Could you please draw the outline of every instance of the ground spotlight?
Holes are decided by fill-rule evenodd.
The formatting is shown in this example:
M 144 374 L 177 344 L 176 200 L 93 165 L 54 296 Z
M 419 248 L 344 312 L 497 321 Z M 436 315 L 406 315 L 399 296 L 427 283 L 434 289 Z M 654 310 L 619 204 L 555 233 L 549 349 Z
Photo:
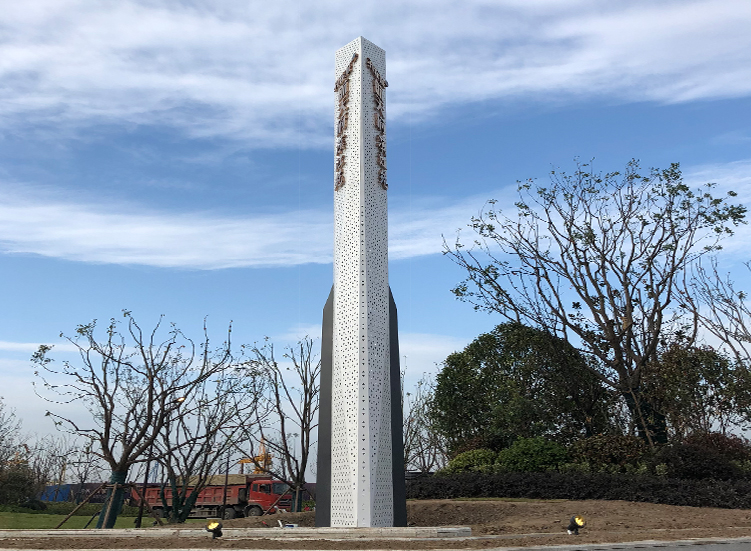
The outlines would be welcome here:
M 579 515 L 571 516 L 570 522 L 567 529 L 569 535 L 579 535 L 579 529 L 585 526 L 586 523 L 584 517 Z
M 217 520 L 210 520 L 207 524 L 205 530 L 212 533 L 212 539 L 222 536 L 222 523 Z

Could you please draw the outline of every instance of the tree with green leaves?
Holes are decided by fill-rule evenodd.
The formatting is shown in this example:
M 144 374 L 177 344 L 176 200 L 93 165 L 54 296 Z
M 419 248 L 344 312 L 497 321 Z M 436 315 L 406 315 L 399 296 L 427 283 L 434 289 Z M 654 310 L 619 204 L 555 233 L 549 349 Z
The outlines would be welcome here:
M 645 395 L 652 401 L 656 410 L 665 415 L 670 432 L 680 441 L 691 434 L 718 431 L 724 434 L 733 428 L 744 427 L 751 419 L 750 399 L 751 389 L 751 378 L 746 365 L 736 363 L 734 359 L 708 346 L 683 346 L 679 343 L 673 343 L 666 349 L 660 352 L 658 362 L 648 364 L 643 374 Z
M 674 308 L 681 279 L 701 257 L 719 249 L 722 238 L 733 233 L 733 228 L 745 220 L 746 208 L 711 194 L 714 183 L 692 188 L 685 184 L 678 164 L 642 172 L 636 160 L 629 162 L 624 172 L 598 173 L 587 163 L 577 163 L 573 174 L 551 172 L 550 185 L 539 185 L 532 180 L 519 184 L 515 213 L 509 216 L 495 209 L 496 201 L 490 201 L 487 208 L 470 222 L 476 236 L 468 243 L 461 240 L 461 233 L 453 245 L 446 245 L 445 254 L 466 271 L 467 277 L 453 290 L 457 297 L 474 305 L 475 309 L 495 312 L 507 320 L 533 325 L 576 345 L 580 351 L 598 360 L 587 364 L 593 374 L 623 397 L 640 436 L 651 445 L 667 440 L 666 419 L 642 393 L 642 374 L 650 363 L 656 363 L 659 347 L 677 335 L 692 339 L 695 328 Z
M 437 378 L 430 411 L 435 427 L 447 438 L 452 454 L 468 449 L 487 448 L 498 450 L 508 447 L 519 437 L 529 438 L 541 436 L 567 441 L 609 430 L 612 400 L 608 391 L 588 367 L 587 359 L 567 342 L 544 331 L 515 323 L 500 324 L 490 333 L 481 335 L 461 351 L 448 356 Z

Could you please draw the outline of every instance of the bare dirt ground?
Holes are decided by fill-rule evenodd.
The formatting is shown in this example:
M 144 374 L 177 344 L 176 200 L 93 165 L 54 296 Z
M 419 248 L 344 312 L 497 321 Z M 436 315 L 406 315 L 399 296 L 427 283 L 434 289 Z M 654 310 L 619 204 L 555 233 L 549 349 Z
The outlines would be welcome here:
M 373 540 L 358 539 L 337 541 L 309 539 L 223 538 L 212 541 L 208 532 L 205 538 L 59 538 L 39 540 L 22 538 L 0 540 L 0 548 L 31 549 L 48 548 L 61 549 L 156 548 L 165 549 L 205 547 L 221 549 L 307 549 L 315 550 L 365 549 L 474 549 L 527 546 L 705 538 L 726 538 L 751 536 L 751 510 L 737 510 L 685 507 L 616 501 L 577 501 L 425 500 L 408 502 L 408 523 L 414 526 L 471 526 L 473 535 L 471 539 Z M 277 519 L 305 527 L 314 525 L 314 513 L 307 512 L 224 521 L 225 527 L 278 527 Z M 588 523 L 579 536 L 568 536 L 565 530 L 573 514 L 583 515 Z

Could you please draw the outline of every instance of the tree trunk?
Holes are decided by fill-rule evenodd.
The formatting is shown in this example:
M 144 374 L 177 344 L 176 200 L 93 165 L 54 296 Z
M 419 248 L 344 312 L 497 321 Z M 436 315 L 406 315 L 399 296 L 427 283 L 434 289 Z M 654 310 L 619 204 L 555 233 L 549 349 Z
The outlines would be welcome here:
M 638 387 L 636 389 L 628 390 L 622 393 L 625 399 L 628 408 L 636 424 L 637 428 L 638 436 L 644 440 L 652 449 L 655 444 L 667 444 L 667 425 L 666 418 L 664 414 L 654 409 L 652 405 L 641 393 Z
M 198 496 L 200 492 L 196 491 L 195 492 L 195 488 L 188 496 L 184 501 L 179 514 L 177 518 L 177 523 L 185 523 L 189 516 L 191 511 L 195 504 Z
M 183 515 L 183 510 L 185 506 L 185 485 L 186 481 L 184 478 L 182 482 L 182 487 L 178 487 L 177 479 L 176 476 L 170 476 L 169 480 L 171 491 L 171 499 L 169 519 L 171 523 L 179 523 L 185 521 L 180 519 Z
M 302 501 L 304 490 L 301 485 L 296 485 L 293 491 L 293 497 L 291 509 L 291 512 L 302 512 Z
M 128 471 L 112 471 L 110 479 L 111 486 L 107 491 L 105 500 L 97 524 L 97 528 L 113 528 L 122 507 L 124 498 L 124 484 L 126 480 Z

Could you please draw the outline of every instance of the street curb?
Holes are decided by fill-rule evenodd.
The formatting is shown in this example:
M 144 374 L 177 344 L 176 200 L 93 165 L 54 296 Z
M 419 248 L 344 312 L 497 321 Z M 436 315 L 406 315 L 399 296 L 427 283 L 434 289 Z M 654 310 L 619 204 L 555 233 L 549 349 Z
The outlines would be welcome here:
M 481 551 L 588 551 L 622 549 L 655 548 L 677 546 L 704 545 L 736 544 L 740 543 L 751 542 L 751 537 L 743 537 L 741 538 L 727 538 L 723 539 L 713 538 L 701 538 L 686 540 L 663 541 L 657 540 L 649 540 L 620 543 L 569 545 L 559 545 L 528 547 L 507 547 L 485 548 Z M 95 549 L 81 548 L 76 551 L 157 551 L 153 548 L 105 549 L 99 548 Z M 216 551 L 216 547 L 207 547 L 203 548 L 181 548 L 171 549 L 168 551 Z M 238 547 L 232 551 L 279 551 L 279 549 L 265 549 L 260 547 L 243 549 Z M 399 551 L 401 548 L 391 548 L 389 549 L 373 549 L 367 551 Z M 51 546 L 43 551 L 68 551 Z M 441 549 L 437 551 L 468 551 L 464 549 Z M 284 551 L 310 551 L 308 550 L 300 550 L 290 547 Z
M 322 539 L 326 540 L 367 539 L 431 539 L 464 538 L 471 537 L 471 527 L 433 527 L 343 528 L 222 528 L 223 538 L 281 539 Z M 20 539 L 75 537 L 84 539 L 93 537 L 108 538 L 142 538 L 146 539 L 171 537 L 186 538 L 211 538 L 210 534 L 205 529 L 185 528 L 156 528 L 140 529 L 128 528 L 126 529 L 103 529 L 11 530 L 0 530 L 0 540 L 9 538 Z
M 507 547 L 487 548 L 482 551 L 533 551 L 537 550 L 556 551 L 608 550 L 617 549 L 650 548 L 677 546 L 724 544 L 730 544 L 751 543 L 751 537 L 740 537 L 736 538 L 696 538 L 680 540 L 644 540 L 628 542 L 610 543 L 566 544 L 541 546 Z
M 331 528 L 233 528 L 223 529 L 225 538 L 244 538 L 256 540 L 269 539 L 288 542 L 290 546 L 284 551 L 295 551 L 295 540 L 310 539 L 333 541 L 368 541 L 389 540 L 396 541 L 439 540 L 444 541 L 479 540 L 500 540 L 512 538 L 550 536 L 550 533 L 538 533 L 486 536 L 471 536 L 471 529 L 467 527 L 412 527 L 408 528 L 365 528 L 353 529 Z M 86 539 L 91 537 L 149 539 L 170 537 L 211 539 L 211 535 L 204 530 L 188 529 L 151 528 L 147 529 L 27 530 L 22 529 L 0 530 L 0 539 L 33 539 L 52 538 L 46 551 L 64 551 L 55 548 L 54 539 L 64 537 L 80 537 L 83 545 L 77 551 L 101 551 L 85 548 Z M 481 551 L 603 551 L 646 548 L 659 548 L 679 546 L 712 545 L 751 543 L 751 536 L 732 538 L 696 538 L 676 540 L 641 540 L 629 542 L 487 547 Z M 202 548 L 176 548 L 168 551 L 216 551 L 210 547 Z M 132 549 L 122 551 L 154 551 L 154 548 Z M 367 551 L 396 551 L 399 547 L 388 549 L 373 549 Z M 262 547 L 253 546 L 249 551 L 265 551 Z M 457 548 L 438 551 L 467 551 Z M 120 551 L 114 548 L 105 551 Z M 239 548 L 234 551 L 243 551 Z

